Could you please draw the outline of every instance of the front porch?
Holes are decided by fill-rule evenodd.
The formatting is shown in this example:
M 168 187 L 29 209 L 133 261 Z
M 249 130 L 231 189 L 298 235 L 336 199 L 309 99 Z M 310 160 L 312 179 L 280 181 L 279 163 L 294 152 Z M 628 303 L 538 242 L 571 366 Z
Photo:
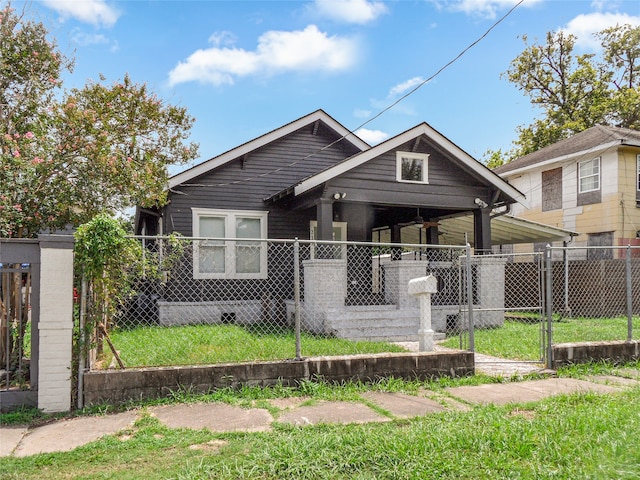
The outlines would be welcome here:
M 420 319 L 419 301 L 408 293 L 409 280 L 433 274 L 438 280 L 438 292 L 432 296 L 432 328 L 441 334 L 456 333 L 468 326 L 466 276 L 472 274 L 471 291 L 473 308 L 483 310 L 476 315 L 476 324 L 488 327 L 501 326 L 503 321 L 505 257 L 497 258 L 489 256 L 471 257 L 470 273 L 465 269 L 467 252 L 465 247 L 406 244 L 269 240 L 255 246 L 255 253 L 268 252 L 266 278 L 237 280 L 229 279 L 193 279 L 192 246 L 182 253 L 183 262 L 166 272 L 167 281 L 159 285 L 156 291 L 157 325 L 166 326 L 231 323 L 249 328 L 293 327 L 295 318 L 299 314 L 301 330 L 319 335 L 358 340 L 417 341 Z M 184 239 L 191 245 L 199 241 Z

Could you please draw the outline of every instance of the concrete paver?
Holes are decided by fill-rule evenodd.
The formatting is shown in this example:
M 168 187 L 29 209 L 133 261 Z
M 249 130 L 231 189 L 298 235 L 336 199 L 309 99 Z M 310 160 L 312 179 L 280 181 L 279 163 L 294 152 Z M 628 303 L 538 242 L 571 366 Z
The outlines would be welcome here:
M 345 424 L 358 423 L 380 422 L 389 421 L 389 418 L 381 415 L 365 405 L 360 403 L 332 401 L 333 402 L 320 402 L 315 405 L 301 407 L 286 411 L 278 418 L 279 422 L 302 426 L 307 425 L 315 425 L 321 423 L 341 423 Z
M 41 453 L 60 452 L 69 451 L 98 439 L 107 434 L 113 434 L 131 426 L 137 417 L 137 412 L 127 412 L 103 416 L 79 417 L 52 423 L 30 430 L 24 435 L 15 448 L 13 455 L 23 457 Z
M 502 405 L 510 403 L 524 403 L 536 401 L 555 395 L 563 394 L 592 392 L 599 393 L 611 393 L 621 391 L 616 387 L 581 380 L 562 378 L 564 379 L 553 378 L 524 382 L 501 384 L 488 384 L 476 386 L 448 387 L 447 392 L 452 396 L 473 404 L 493 404 Z
M 476 386 L 470 386 L 454 387 L 446 389 L 447 393 L 454 397 L 472 404 L 491 404 L 502 405 L 510 403 L 521 403 L 541 400 L 546 397 L 543 393 L 530 390 L 523 387 L 516 383 L 511 384 L 488 384 Z
M 428 397 L 422 391 L 418 396 L 384 392 L 367 392 L 362 395 L 363 400 L 389 412 L 395 417 L 402 418 L 421 416 L 445 410 L 466 410 L 470 405 L 485 404 L 528 403 L 560 394 L 592 392 L 602 394 L 614 393 L 640 384 L 638 380 L 609 376 L 594 376 L 584 380 L 560 378 L 446 388 L 447 396 L 442 396 L 446 406 Z M 110 415 L 72 418 L 29 429 L 21 426 L 0 427 L 0 456 L 12 456 L 22 457 L 40 453 L 68 451 L 96 440 L 107 434 L 113 434 L 131 426 L 139 415 L 139 410 Z M 268 431 L 274 419 L 267 409 L 255 408 L 247 409 L 220 403 L 203 403 L 152 407 L 148 411 L 169 428 L 209 429 L 215 432 L 248 431 Z M 270 404 L 280 410 L 277 421 L 302 426 L 323 423 L 357 423 L 382 422 L 391 420 L 363 403 L 353 402 L 324 401 L 311 405 L 305 405 L 306 398 L 273 399 Z
M 625 386 L 632 387 L 640 385 L 640 380 L 611 375 L 595 375 L 593 376 L 589 376 L 588 380 L 593 382 L 616 386 Z
M 439 412 L 445 410 L 445 407 L 433 400 L 425 397 L 408 395 L 399 393 L 375 392 L 367 392 L 362 396 L 367 400 L 387 411 L 396 417 L 401 418 L 406 418 L 425 415 L 429 413 Z
M 0 427 L 0 457 L 9 456 L 11 454 L 27 432 L 28 428 L 23 426 L 15 427 L 4 427 Z
M 567 378 L 560 379 L 558 378 L 551 378 L 547 379 L 527 382 L 522 382 L 524 388 L 542 393 L 545 397 L 562 394 L 583 393 L 589 392 L 603 394 L 620 392 L 621 388 L 582 380 Z
M 219 432 L 248 431 L 252 432 L 269 430 L 274 417 L 266 410 L 256 408 L 248 409 L 221 403 L 202 403 L 200 404 L 185 404 L 155 407 L 150 409 L 150 413 L 156 416 L 161 423 L 171 428 L 185 428 L 198 429 L 207 428 L 212 431 Z

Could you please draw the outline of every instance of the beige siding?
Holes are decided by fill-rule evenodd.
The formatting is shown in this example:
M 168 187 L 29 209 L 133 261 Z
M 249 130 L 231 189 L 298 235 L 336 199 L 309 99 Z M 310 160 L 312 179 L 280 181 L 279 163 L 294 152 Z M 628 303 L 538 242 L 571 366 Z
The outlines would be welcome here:
M 588 234 L 614 231 L 614 244 L 626 244 L 636 238 L 636 231 L 640 230 L 640 208 L 636 207 L 636 190 L 637 174 L 636 159 L 640 149 L 632 148 L 625 148 L 601 153 L 601 203 L 577 206 L 578 189 L 577 170 L 578 161 L 575 160 L 531 170 L 511 177 L 504 175 L 508 182 L 524 193 L 530 203 L 530 208 L 526 209 L 520 205 L 513 206 L 512 212 L 515 216 L 578 232 L 582 235 L 575 239 L 575 245 L 586 245 Z M 542 211 L 542 171 L 559 167 L 563 167 L 563 210 Z

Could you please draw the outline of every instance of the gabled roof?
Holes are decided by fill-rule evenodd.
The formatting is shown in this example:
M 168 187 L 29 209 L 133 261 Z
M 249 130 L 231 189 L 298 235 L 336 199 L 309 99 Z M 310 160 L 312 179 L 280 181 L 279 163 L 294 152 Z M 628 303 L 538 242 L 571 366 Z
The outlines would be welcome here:
M 320 109 L 314 112 L 302 117 L 252 140 L 197 165 L 174 176 L 169 179 L 169 188 L 183 184 L 193 179 L 257 149 L 311 124 L 320 121 L 336 132 L 340 136 L 344 138 L 360 150 L 370 149 L 370 145 L 365 142 L 322 110 Z
M 512 174 L 536 167 L 590 155 L 597 155 L 610 148 L 623 145 L 640 147 L 640 131 L 601 125 L 597 125 L 572 136 L 524 156 L 492 170 L 499 175 Z
M 288 188 L 286 192 L 292 192 L 296 197 L 336 177 L 410 141 L 420 136 L 424 135 L 442 148 L 452 156 L 460 161 L 476 175 L 495 187 L 513 200 L 527 206 L 525 195 L 510 185 L 500 177 L 468 154 L 428 124 L 424 122 L 396 136 L 351 157 L 335 165 L 309 177 Z M 285 191 L 273 196 L 272 199 L 282 196 Z

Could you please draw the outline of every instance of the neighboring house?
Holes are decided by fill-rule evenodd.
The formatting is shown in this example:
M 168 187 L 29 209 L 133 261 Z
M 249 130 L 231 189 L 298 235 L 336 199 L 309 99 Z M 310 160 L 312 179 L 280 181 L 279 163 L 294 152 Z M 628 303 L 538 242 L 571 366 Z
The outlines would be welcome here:
M 604 126 L 596 126 L 499 167 L 493 170 L 514 187 L 525 193 L 530 205 L 528 209 L 516 204 L 512 208 L 512 214 L 519 218 L 527 219 L 579 233 L 572 246 L 615 246 L 640 245 L 640 131 Z M 587 250 L 587 258 L 602 257 L 602 251 Z M 606 255 L 613 256 L 612 249 Z
M 213 239 L 195 241 L 190 276 L 197 286 L 168 284 L 161 296 L 159 322 L 173 323 L 173 309 L 186 316 L 251 322 L 256 316 L 253 312 L 265 303 L 285 305 L 290 319 L 293 273 L 285 271 L 292 262 L 278 261 L 264 242 L 256 255 L 256 243 L 246 239 L 287 239 L 463 245 L 471 241 L 477 254 L 489 252 L 493 244 L 568 238 L 569 232 L 495 213 L 517 202 L 527 203 L 523 194 L 424 122 L 372 148 L 323 111 L 318 110 L 172 177 L 169 181 L 169 204 L 158 210 L 137 209 L 136 234 L 154 235 L 177 232 L 186 236 Z M 364 318 L 370 322 L 391 327 L 404 318 L 409 323 L 406 329 L 417 333 L 418 301 L 407 297 L 407 280 L 427 274 L 433 266 L 424 257 L 410 262 L 396 249 L 389 265 L 372 267 L 372 255 L 347 255 L 345 250 L 337 247 L 335 256 L 306 259 L 304 267 L 304 301 L 310 329 L 347 336 L 345 324 L 355 325 Z M 435 328 L 444 331 L 447 317 L 458 313 L 458 305 L 444 305 L 434 321 Z M 484 276 L 501 278 L 500 267 L 488 260 Z M 481 302 L 497 296 L 488 285 L 476 296 Z M 240 293 L 228 294 L 223 281 L 238 286 Z M 375 304 L 375 319 L 372 312 L 353 309 Z M 351 285 L 359 285 L 359 298 L 354 297 Z M 204 283 L 212 287 L 204 295 Z

